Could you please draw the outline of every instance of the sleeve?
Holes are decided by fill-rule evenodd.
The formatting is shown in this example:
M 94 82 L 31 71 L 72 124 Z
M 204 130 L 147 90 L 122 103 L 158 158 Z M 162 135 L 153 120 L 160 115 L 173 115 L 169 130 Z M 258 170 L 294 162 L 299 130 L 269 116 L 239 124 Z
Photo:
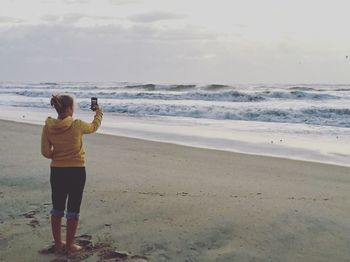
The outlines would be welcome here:
M 47 136 L 46 129 L 45 125 L 42 131 L 41 140 L 41 152 L 44 157 L 51 159 L 52 157 L 52 145 Z
M 97 130 L 100 126 L 102 121 L 103 115 L 103 113 L 101 109 L 97 109 L 99 110 L 96 110 L 96 115 L 94 116 L 94 120 L 90 123 L 85 122 L 81 120 L 79 120 L 81 130 L 83 134 L 88 134 L 96 132 Z

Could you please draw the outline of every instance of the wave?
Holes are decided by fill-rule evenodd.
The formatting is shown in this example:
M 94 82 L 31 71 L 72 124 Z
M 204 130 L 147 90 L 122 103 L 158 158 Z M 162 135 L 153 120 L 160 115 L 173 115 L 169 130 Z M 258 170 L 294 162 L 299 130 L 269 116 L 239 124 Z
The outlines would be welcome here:
M 162 91 L 146 91 L 138 90 L 120 91 L 104 89 L 83 90 L 64 89 L 71 94 L 75 95 L 79 104 L 88 111 L 90 97 L 95 96 L 106 100 L 101 100 L 105 111 L 136 116 L 169 116 L 231 120 L 259 121 L 268 122 L 299 123 L 345 127 L 350 127 L 350 111 L 347 106 L 350 97 L 345 94 L 339 95 L 315 92 L 290 90 L 286 91 L 241 92 L 237 90 L 225 89 L 212 91 L 196 90 L 176 92 Z M 60 91 L 60 89 L 12 89 L 0 88 L 0 105 L 22 107 L 49 108 L 49 99 L 54 91 Z M 244 104 L 238 104 L 234 102 L 244 102 Z M 338 99 L 331 102 L 330 99 Z M 317 100 L 323 103 L 313 102 Z M 199 101 L 211 101 L 209 103 Z M 221 102 L 233 102 L 231 103 L 219 103 Z M 335 106 L 345 108 L 335 108 Z M 291 109 L 286 109 L 287 105 Z
M 155 90 L 156 86 L 157 85 L 151 84 L 143 84 L 141 85 L 129 85 L 125 86 L 126 88 L 135 89 L 142 89 L 151 90 Z
M 186 83 L 180 84 L 173 84 L 169 83 L 165 84 L 157 83 L 150 83 L 116 82 L 49 82 L 0 82 L 0 88 L 6 87 L 6 86 L 15 88 L 16 87 L 30 88 L 44 86 L 49 86 L 53 87 L 56 86 L 62 88 L 84 88 L 88 87 L 103 88 L 110 88 L 143 89 L 147 90 L 149 89 L 162 90 L 177 89 L 181 90 L 196 89 L 213 90 L 229 88 L 232 89 L 236 88 L 240 89 L 261 90 L 265 89 L 270 90 L 278 89 L 304 91 L 325 91 L 346 90 L 350 90 L 350 84 L 302 84 L 298 85 L 276 84 L 272 84 L 268 85 L 264 84 L 235 84 L 235 86 L 225 83 L 190 84 Z
M 311 87 L 299 86 L 292 86 L 294 87 L 290 87 L 287 89 L 292 90 L 307 91 L 318 91 L 320 90 Z
M 295 100 L 305 99 L 314 100 L 338 99 L 342 98 L 341 97 L 333 95 L 321 93 L 313 92 L 298 91 L 294 90 L 296 91 L 265 91 L 261 93 L 265 98 L 287 99 L 290 100 L 290 99 Z
M 125 114 L 135 116 L 164 116 L 181 117 L 202 118 L 222 120 L 233 120 L 254 121 L 269 122 L 292 123 L 304 123 L 306 124 L 345 127 L 350 127 L 350 109 L 321 108 L 291 109 L 264 109 L 258 108 L 240 109 L 221 106 L 205 106 L 185 105 L 163 104 L 159 105 L 126 103 L 124 104 L 116 104 L 118 105 L 107 104 L 103 106 L 104 111 L 121 114 Z M 87 108 L 90 105 L 82 103 L 80 107 Z
M 47 85 L 52 86 L 56 86 L 60 84 L 53 82 L 42 82 L 38 84 L 41 85 L 45 85 L 46 86 Z
M 51 90 L 57 90 L 55 89 L 64 90 L 94 90 L 99 89 L 99 87 L 93 83 L 89 84 L 85 83 L 56 83 L 52 82 L 30 83 L 1 83 L 0 81 L 0 90 L 2 89 L 17 90 L 15 89 L 26 90 L 38 89 Z
M 125 86 L 126 88 L 131 89 L 139 89 L 151 91 L 158 90 L 180 91 L 182 91 L 194 89 L 196 88 L 196 85 L 164 85 L 146 84 L 142 84 L 140 85 L 129 85 Z
M 333 90 L 336 91 L 340 91 L 345 92 L 343 91 L 348 92 L 350 91 L 350 88 L 341 88 Z
M 130 89 L 137 89 L 150 91 L 159 90 L 178 91 L 183 91 L 195 89 L 198 86 L 194 85 L 165 85 L 147 84 L 141 84 L 137 85 L 126 85 L 125 88 Z M 121 88 L 123 88 L 122 86 Z
M 96 96 L 100 98 L 117 99 L 139 99 L 162 100 L 192 100 L 215 101 L 240 102 L 246 102 L 261 101 L 266 99 L 259 95 L 243 93 L 237 91 L 233 91 L 217 92 L 211 93 L 198 91 L 196 92 L 172 93 L 166 94 L 168 93 L 150 92 L 109 92 L 102 91 L 98 92 L 70 92 L 70 94 L 74 95 L 78 98 L 89 98 L 93 96 Z M 47 98 L 51 96 L 52 92 L 48 91 L 25 90 L 15 92 L 16 95 L 24 96 L 29 97 L 36 97 Z
M 181 91 L 188 90 L 196 88 L 196 85 L 174 85 L 176 86 L 172 86 L 167 90 L 174 91 Z
M 288 88 L 289 90 L 304 91 L 315 91 L 320 92 L 335 91 L 335 92 L 339 91 L 343 91 L 347 92 L 350 91 L 350 89 L 349 85 L 331 85 L 323 86 L 321 85 L 316 88 L 315 87 L 301 86 L 290 87 Z
M 89 98 L 95 96 L 100 98 L 115 99 L 138 99 L 161 100 L 192 100 L 215 101 L 238 102 L 258 102 L 268 100 L 319 100 L 342 99 L 344 97 L 322 93 L 295 91 L 275 91 L 253 92 L 242 92 L 234 90 L 210 91 L 206 91 L 202 90 L 185 92 L 178 92 L 142 91 L 134 91 L 130 92 L 109 90 L 94 91 L 90 90 L 81 91 L 71 90 L 69 93 L 74 95 L 78 98 Z M 0 90 L 0 94 L 12 94 L 29 97 L 39 97 L 46 98 L 51 97 L 51 94 L 59 91 L 58 89 L 54 90 L 44 90 L 40 89 L 34 90 L 23 90 L 12 92 L 8 90 Z
M 138 117 L 150 116 L 173 117 L 180 117 L 199 118 L 219 120 L 231 120 L 252 121 L 267 122 L 290 123 L 300 123 L 312 125 L 327 126 L 332 126 L 350 128 L 350 109 L 344 108 L 324 108 L 318 107 L 294 109 L 260 108 L 242 108 L 223 106 L 214 106 L 174 104 L 120 103 L 117 104 L 103 103 L 103 110 L 106 112 Z M 17 102 L 11 103 L 11 104 L 0 102 L 0 105 L 19 107 L 44 108 L 50 108 L 50 104 L 37 101 Z M 90 103 L 83 101 L 78 103 L 81 110 L 90 110 Z
M 210 84 L 212 85 L 205 86 L 203 89 L 203 90 L 214 91 L 225 89 L 229 89 L 228 88 L 232 89 L 234 88 L 227 85 L 215 84 Z

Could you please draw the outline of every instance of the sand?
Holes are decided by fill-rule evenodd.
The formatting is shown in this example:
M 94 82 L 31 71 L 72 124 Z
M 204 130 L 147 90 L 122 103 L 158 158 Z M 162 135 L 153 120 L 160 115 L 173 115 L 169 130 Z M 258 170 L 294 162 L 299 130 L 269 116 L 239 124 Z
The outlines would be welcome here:
M 87 181 L 82 205 L 81 218 L 78 234 L 90 240 L 90 249 L 84 253 L 87 261 L 107 260 L 112 250 L 129 252 L 122 258 L 111 257 L 115 261 L 291 261 L 350 261 L 350 168 L 316 163 L 195 148 L 122 137 L 94 134 L 85 137 L 87 156 Z M 44 254 L 38 252 L 52 244 L 49 215 L 51 205 L 49 179 L 49 162 L 40 155 L 40 126 L 0 121 L 0 261 L 67 261 L 66 255 Z M 68 261 L 81 261 L 84 257 L 77 256 Z

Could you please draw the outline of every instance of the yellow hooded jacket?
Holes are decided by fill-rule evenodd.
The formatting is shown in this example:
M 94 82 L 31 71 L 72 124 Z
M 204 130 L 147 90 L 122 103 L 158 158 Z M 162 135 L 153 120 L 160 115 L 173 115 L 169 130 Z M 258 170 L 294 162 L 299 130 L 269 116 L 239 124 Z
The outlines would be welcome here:
M 94 119 L 91 123 L 87 123 L 81 120 L 73 120 L 73 118 L 69 116 L 61 120 L 48 117 L 42 130 L 41 145 L 41 152 L 44 157 L 52 159 L 51 164 L 52 167 L 81 167 L 85 166 L 85 151 L 83 145 L 82 135 L 96 132 L 101 124 L 103 114 L 101 110 L 97 110 Z

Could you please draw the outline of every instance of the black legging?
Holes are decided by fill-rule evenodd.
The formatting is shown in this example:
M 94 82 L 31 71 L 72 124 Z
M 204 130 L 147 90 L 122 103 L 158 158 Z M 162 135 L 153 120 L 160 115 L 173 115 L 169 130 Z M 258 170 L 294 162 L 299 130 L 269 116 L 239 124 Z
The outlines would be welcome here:
M 52 192 L 52 198 L 53 208 L 50 213 L 54 216 L 63 217 L 66 205 L 66 200 L 68 195 L 67 211 L 66 215 L 67 219 L 79 219 L 80 207 L 82 199 L 86 178 L 86 174 L 85 167 L 51 167 L 50 181 Z

